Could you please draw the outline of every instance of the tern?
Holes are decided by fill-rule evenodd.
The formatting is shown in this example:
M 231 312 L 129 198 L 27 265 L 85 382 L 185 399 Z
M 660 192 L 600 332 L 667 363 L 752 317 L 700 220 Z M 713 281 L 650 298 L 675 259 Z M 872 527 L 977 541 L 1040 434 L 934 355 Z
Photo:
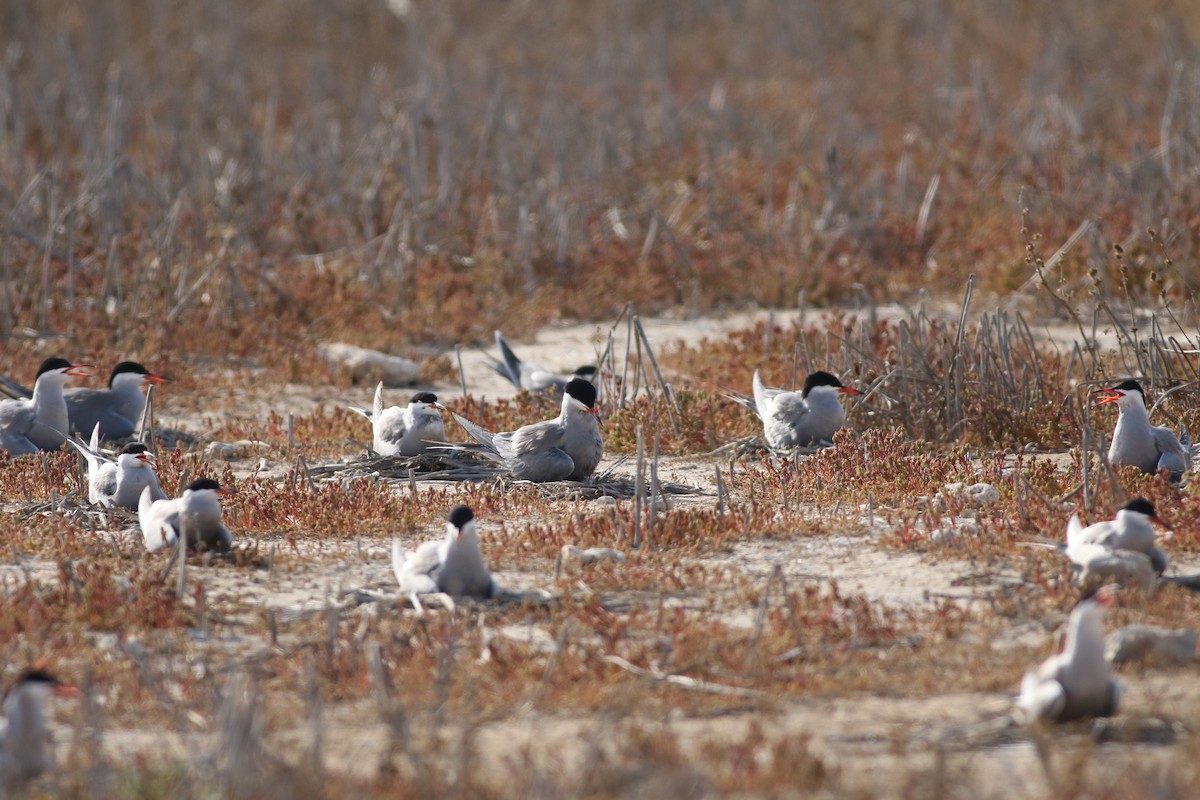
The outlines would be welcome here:
M 48 732 L 46 728 L 45 705 L 50 696 L 79 697 L 79 689 L 64 684 L 44 670 L 34 669 L 23 672 L 4 698 L 3 707 L 6 724 L 0 744 L 0 788 L 5 796 L 16 795 L 30 782 L 48 769 L 53 760 L 48 744 Z
M 524 426 L 513 432 L 491 433 L 455 414 L 455 419 L 482 447 L 484 452 L 503 463 L 516 478 L 536 482 L 564 480 L 584 480 L 592 475 L 603 456 L 604 446 L 596 416 L 596 387 L 589 382 L 576 377 L 565 384 L 560 413 L 557 418 Z
M 114 460 L 105 456 L 99 449 L 100 422 L 93 427 L 90 444 L 86 446 L 68 438 L 67 442 L 82 454 L 88 463 L 89 500 L 94 504 L 106 506 L 116 506 L 132 510 L 138 510 L 141 495 L 144 489 L 150 489 L 152 500 L 166 500 L 167 496 L 162 490 L 154 470 L 154 457 L 145 445 L 137 442 L 129 443 L 122 447 Z
M 532 393 L 547 393 L 555 395 L 561 394 L 570 380 L 579 378 L 595 385 L 597 369 L 594 365 L 585 365 L 576 369 L 573 375 L 559 375 L 537 364 L 523 361 L 517 357 L 498 329 L 495 333 L 495 341 L 504 361 L 493 363 L 493 369 L 508 380 L 518 389 L 524 389 Z
M 233 536 L 221 521 L 221 507 L 217 496 L 234 492 L 211 479 L 199 479 L 189 483 L 181 496 L 170 500 L 154 500 L 151 486 L 143 488 L 138 505 L 138 516 L 146 549 L 152 553 L 176 545 L 181 529 L 186 530 L 189 550 L 208 549 L 226 552 L 232 547 Z
M 1101 521 L 1083 528 L 1077 515 L 1072 516 L 1068 524 L 1066 554 L 1075 563 L 1084 566 L 1098 547 L 1107 550 L 1122 550 L 1143 553 L 1148 557 L 1156 573 L 1161 575 L 1167 566 L 1168 558 L 1164 552 L 1155 546 L 1156 533 L 1153 523 L 1158 523 L 1169 530 L 1169 526 L 1157 516 L 1153 504 L 1139 496 L 1129 502 L 1117 512 L 1113 520 Z
M 383 384 L 381 381 L 377 386 L 371 411 L 353 406 L 349 408 L 370 420 L 373 427 L 373 450 L 380 455 L 407 457 L 426 453 L 430 443 L 446 443 L 444 423 L 439 410 L 445 410 L 435 394 L 426 392 L 414 394 L 406 408 L 394 406 L 385 409 L 383 405 Z
M 468 597 L 489 598 L 496 592 L 496 586 L 479 550 L 479 541 L 473 510 L 465 505 L 457 505 L 449 512 L 445 538 L 426 542 L 411 552 L 405 551 L 399 540 L 393 540 L 393 567 L 401 593 L 408 595 L 417 609 L 422 608 L 417 595 L 439 592 L 455 597 Z
M 145 396 L 143 390 L 144 384 L 162 384 L 168 380 L 164 377 L 151 373 L 141 364 L 131 361 L 122 361 L 113 367 L 107 389 L 82 388 L 66 391 L 66 400 L 71 428 L 80 433 L 91 430 L 99 424 L 101 438 L 108 440 L 127 438 L 137 434 L 144 408 Z
M 0 447 L 14 456 L 34 454 L 41 450 L 57 450 L 66 440 L 66 433 L 69 428 L 67 407 L 64 396 L 64 383 L 68 378 L 87 376 L 81 369 L 89 365 L 74 365 L 62 358 L 48 358 L 39 367 L 31 399 L 0 400 Z
M 1112 586 L 1105 586 L 1093 596 L 1078 603 L 1068 619 L 1065 647 L 1062 652 L 1052 656 L 1024 676 L 1016 706 L 1019 715 L 1029 722 L 1055 722 L 1076 720 L 1081 718 L 1110 716 L 1116 713 L 1122 686 L 1111 677 L 1105 655 L 1105 645 L 1102 625 L 1104 608 L 1113 604 Z
M 860 395 L 857 390 L 843 385 L 837 377 L 825 371 L 817 371 L 807 375 L 801 392 L 790 391 L 765 386 L 762 381 L 760 371 L 756 370 L 753 377 L 754 399 L 731 393 L 728 397 L 754 411 L 763 422 L 765 436 L 770 447 L 776 449 L 831 445 L 834 434 L 845 424 L 845 413 L 839 400 L 839 394 Z
M 1178 480 L 1192 467 L 1192 450 L 1190 436 L 1185 428 L 1181 428 L 1179 437 L 1166 426 L 1152 426 L 1149 421 L 1143 389 L 1136 380 L 1127 380 L 1112 387 L 1098 390 L 1092 393 L 1099 396 L 1098 405 L 1117 403 L 1119 414 L 1108 453 L 1109 464 L 1118 465 L 1134 465 L 1150 475 L 1164 470 L 1172 480 Z

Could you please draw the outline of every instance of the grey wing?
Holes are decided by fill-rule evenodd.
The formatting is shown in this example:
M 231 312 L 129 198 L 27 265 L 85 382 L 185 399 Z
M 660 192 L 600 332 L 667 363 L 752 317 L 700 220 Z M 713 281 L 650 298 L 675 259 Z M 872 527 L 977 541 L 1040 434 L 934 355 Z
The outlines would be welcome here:
M 0 376 L 0 392 L 11 398 L 18 399 L 28 399 L 32 397 L 32 390 L 27 388 L 6 376 Z
M 101 437 L 107 439 L 119 439 L 135 435 L 135 423 L 118 413 L 113 407 L 113 399 L 111 394 L 89 389 L 77 389 L 65 394 L 70 428 L 82 434 L 90 433 L 99 423 Z
M 92 491 L 91 502 L 107 502 L 111 503 L 117 493 L 119 472 L 117 464 L 105 461 L 103 462 L 93 462 L 89 465 L 90 477 L 89 484 Z
M 757 415 L 761 420 L 761 415 L 754 399 L 741 394 L 733 390 L 727 389 L 722 395 L 726 398 L 748 409 Z
M 1158 469 L 1165 469 L 1174 475 L 1181 475 L 1191 469 L 1191 454 L 1169 428 L 1163 427 L 1153 427 L 1152 431 L 1156 447 L 1161 454 L 1158 464 Z
M 406 416 L 403 409 L 396 407 L 390 407 L 382 412 L 373 422 L 376 436 L 382 440 L 398 444 L 408 431 Z
M 519 457 L 546 450 L 550 448 L 563 446 L 566 432 L 564 426 L 556 419 L 532 424 L 522 427 L 512 434 L 509 440 L 513 455 Z
M 754 399 L 757 413 L 759 413 L 760 417 L 765 415 L 770 408 L 775 397 L 783 391 L 777 388 L 767 387 L 763 382 L 759 370 L 756 369 L 753 378 Z
M 501 353 L 504 362 L 493 365 L 494 370 L 507 379 L 518 389 L 522 388 L 521 372 L 522 363 L 505 341 L 500 331 L 496 330 L 494 335 L 497 346 Z
M 0 446 L 13 455 L 35 454 L 40 450 L 26 437 L 36 421 L 36 413 L 32 405 L 26 401 L 11 400 L 0 402 Z
M 777 391 L 773 398 L 770 415 L 778 419 L 790 422 L 798 427 L 805 416 L 809 414 L 809 408 L 807 403 L 799 393 Z
M 494 441 L 496 435 L 469 421 L 457 414 L 452 412 L 452 415 L 458 424 L 472 437 L 482 445 L 497 455 L 498 451 Z

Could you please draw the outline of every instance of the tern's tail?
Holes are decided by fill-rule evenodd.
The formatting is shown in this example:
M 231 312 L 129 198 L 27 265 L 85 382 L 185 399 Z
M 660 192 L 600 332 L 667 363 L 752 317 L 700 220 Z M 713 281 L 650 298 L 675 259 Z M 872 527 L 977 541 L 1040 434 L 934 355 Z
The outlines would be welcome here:
M 522 388 L 521 381 L 521 361 L 511 349 L 498 329 L 495 333 L 495 340 L 503 358 L 503 363 L 494 365 L 495 370 L 506 378 L 518 389 Z
M 495 435 L 479 426 L 467 420 L 456 413 L 451 412 L 456 422 L 488 452 L 495 456 L 499 456 L 499 451 L 494 442 Z

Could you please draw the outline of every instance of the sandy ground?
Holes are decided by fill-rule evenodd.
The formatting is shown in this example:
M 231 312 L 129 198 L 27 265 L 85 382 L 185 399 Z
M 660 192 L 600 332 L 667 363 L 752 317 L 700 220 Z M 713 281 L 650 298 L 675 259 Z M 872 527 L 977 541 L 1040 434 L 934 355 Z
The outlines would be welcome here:
M 780 699 L 769 713 L 731 701 L 729 711 L 716 717 L 637 720 L 648 729 L 669 729 L 698 754 L 703 745 L 738 742 L 756 725 L 768 741 L 801 735 L 811 736 L 811 752 L 837 773 L 843 790 L 884 797 L 919 796 L 1024 797 L 1053 788 L 1034 746 L 1007 722 L 1010 692 L 918 698 L 870 695 Z M 790 583 L 835 580 L 842 590 L 919 612 L 949 597 L 966 605 L 1021 578 L 1016 572 L 984 571 L 963 559 L 898 552 L 878 544 L 886 524 L 850 509 L 822 535 L 742 541 L 705 559 L 712 565 L 739 571 L 755 581 L 767 581 L 778 565 Z M 290 558 L 277 569 L 240 572 L 192 567 L 195 577 L 205 582 L 212 608 L 230 617 L 270 612 L 293 616 L 320 612 L 354 588 L 389 592 L 392 581 L 387 541 L 351 541 L 304 545 L 301 558 Z M 502 778 L 515 758 L 527 750 L 550 772 L 580 770 L 592 744 L 617 724 L 603 718 L 530 713 L 484 725 L 475 735 L 481 767 Z M 369 777 L 379 768 L 388 739 L 386 727 L 366 703 L 326 706 L 326 766 Z M 602 325 L 566 325 L 543 330 L 534 341 L 514 340 L 511 344 L 521 357 L 557 369 L 594 361 L 608 330 Z M 182 757 L 212 734 L 204 731 L 108 730 L 104 746 L 113 759 Z M 1200 695 L 1200 678 L 1191 669 L 1185 675 L 1140 675 L 1130 683 L 1126 709 L 1134 716 L 1167 716 L 1179 692 L 1193 710 Z M 307 413 L 318 404 L 369 404 L 368 390 L 294 386 L 279 394 L 238 404 L 237 413 Z M 645 319 L 647 334 L 660 348 L 679 338 L 694 341 L 748 325 L 768 315 L 764 312 L 716 319 Z M 685 499 L 686 503 L 715 503 L 712 460 L 665 459 L 661 470 L 671 480 L 699 487 L 704 493 Z M 483 352 L 465 350 L 462 364 L 473 394 L 494 397 L 511 396 L 516 390 L 490 369 L 490 360 Z M 33 561 L 0 568 L 0 581 L 56 580 L 54 564 Z M 552 587 L 549 564 L 546 580 L 496 564 L 500 585 L 525 591 Z M 1147 754 L 1144 745 L 1104 745 L 1103 769 L 1117 770 Z M 204 416 L 174 406 L 166 397 L 158 418 L 162 424 L 200 431 Z M 232 464 L 240 473 L 282 474 L 290 465 L 248 456 Z M 1010 638 L 1031 649 L 1030 663 L 1046 651 L 1046 633 L 1020 628 Z M 264 644 L 228 634 L 196 644 L 251 652 Z M 269 741 L 284 754 L 307 734 L 300 730 L 275 732 Z M 940 774 L 941 788 L 894 784 L 895 775 L 919 776 Z M 532 629 L 500 632 L 553 648 L 548 635 Z M 1075 732 L 1060 740 L 1064 752 L 1091 746 L 1089 736 Z M 754 609 L 726 609 L 729 622 L 752 625 Z M 136 548 L 135 537 L 116 533 L 121 547 Z M 1153 758 L 1171 758 L 1173 746 L 1152 749 Z M 460 390 L 451 385 L 430 387 L 450 397 Z M 366 440 L 366 426 L 353 434 Z

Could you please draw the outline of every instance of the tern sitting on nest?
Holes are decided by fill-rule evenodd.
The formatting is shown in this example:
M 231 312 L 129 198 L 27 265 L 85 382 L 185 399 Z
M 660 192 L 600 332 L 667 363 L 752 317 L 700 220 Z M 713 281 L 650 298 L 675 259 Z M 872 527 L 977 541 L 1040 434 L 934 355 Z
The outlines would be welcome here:
M 99 448 L 100 424 L 96 423 L 93 429 L 90 442 L 87 446 L 70 439 L 66 441 L 84 456 L 88 464 L 89 502 L 97 505 L 122 507 L 131 510 L 137 510 L 143 489 L 150 489 L 152 500 L 166 500 L 167 496 L 161 488 L 154 469 L 154 456 L 144 444 L 134 442 L 123 446 L 114 460 L 104 455 Z
M 577 378 L 567 382 L 563 395 L 560 414 L 557 418 L 523 426 L 514 432 L 492 433 L 456 414 L 455 419 L 479 443 L 478 447 L 465 446 L 471 450 L 477 450 L 502 463 L 518 479 L 540 482 L 563 480 L 584 480 L 593 474 L 603 455 L 604 447 L 595 411 L 596 389 L 590 382 Z
M 1163 472 L 1171 481 L 1179 481 L 1185 473 L 1191 470 L 1193 457 L 1191 440 L 1187 429 L 1182 427 L 1178 436 L 1166 426 L 1152 426 L 1149 421 L 1143 389 L 1137 381 L 1127 380 L 1112 387 L 1098 390 L 1092 394 L 1101 396 L 1097 405 L 1118 404 L 1119 414 L 1108 453 L 1109 462 L 1114 465 L 1132 465 L 1149 474 Z
M 232 489 L 220 485 L 216 480 L 198 479 L 188 485 L 181 496 L 172 500 L 153 500 L 150 486 L 144 489 L 139 501 L 138 516 L 146 548 L 150 553 L 176 545 L 181 530 L 186 530 L 188 550 L 208 549 L 226 553 L 232 546 L 233 536 L 221 521 L 221 508 L 218 495 L 235 493 Z
M 490 598 L 495 592 L 496 586 L 479 550 L 479 541 L 473 510 L 465 505 L 457 505 L 451 510 L 446 527 L 446 535 L 443 539 L 425 542 L 412 552 L 405 551 L 398 539 L 393 541 L 393 567 L 401 593 L 410 597 L 415 608 L 422 609 L 418 595 L 439 592 L 454 597 Z
M 377 386 L 371 411 L 352 406 L 348 408 L 371 420 L 373 428 L 373 450 L 382 456 L 412 457 L 428 452 L 431 443 L 445 443 L 446 437 L 443 420 L 439 410 L 445 410 L 435 394 L 427 392 L 414 394 L 405 408 L 395 406 L 384 408 L 382 395 L 384 383 L 380 382 Z

